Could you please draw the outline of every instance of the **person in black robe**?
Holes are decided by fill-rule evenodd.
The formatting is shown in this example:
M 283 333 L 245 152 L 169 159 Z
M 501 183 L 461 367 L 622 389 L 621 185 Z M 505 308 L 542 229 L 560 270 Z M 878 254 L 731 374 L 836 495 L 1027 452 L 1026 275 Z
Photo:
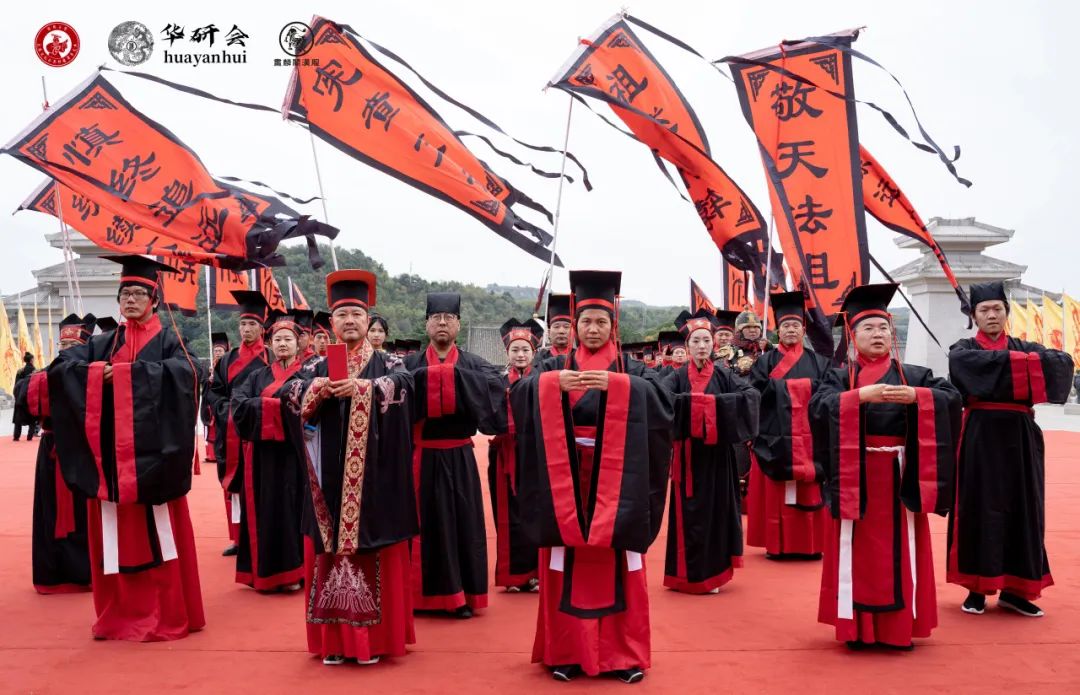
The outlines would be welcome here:
M 30 411 L 27 406 L 27 395 L 30 376 L 35 372 L 34 361 L 34 355 L 28 352 L 23 355 L 24 366 L 17 371 L 12 391 L 14 402 L 12 421 L 14 426 L 13 441 L 20 441 L 23 426 L 27 428 L 27 441 L 32 441 L 38 430 L 39 424 L 38 420 Z
M 963 439 L 957 464 L 955 504 L 949 517 L 947 581 L 965 587 L 970 592 L 961 607 L 965 612 L 979 614 L 985 611 L 986 595 L 1000 592 L 998 605 L 1026 616 L 1039 617 L 1044 612 L 1031 601 L 1039 598 L 1043 589 L 1054 584 L 1044 544 L 1045 522 L 1044 440 L 1031 406 L 1040 403 L 1064 403 L 1068 396 L 1074 365 L 1070 354 L 1008 336 L 1004 331 L 1009 304 L 1002 282 L 971 285 L 970 301 L 978 331 L 973 338 L 962 339 L 951 346 L 949 356 L 950 378 L 965 400 Z
M 693 315 L 684 310 L 674 321 L 692 358 L 665 376 L 662 384 L 675 396 L 674 457 L 672 463 L 671 513 L 669 517 L 664 585 L 676 591 L 695 594 L 715 593 L 733 577 L 734 568 L 742 566 L 743 543 L 738 475 L 731 445 L 753 438 L 757 432 L 760 394 L 750 386 L 714 364 L 712 359 L 715 316 L 704 308 Z
M 331 313 L 320 311 L 315 313 L 312 324 L 312 347 L 316 355 L 321 357 L 326 355 L 327 346 L 333 342 L 331 320 Z
M 375 350 L 384 351 L 389 337 L 389 324 L 386 318 L 374 312 L 370 318 L 368 333 L 368 340 Z
M 372 272 L 342 269 L 326 276 L 334 333 L 344 345 L 343 363 L 330 356 L 317 363 L 311 377 L 300 371 L 277 392 L 289 443 L 297 449 L 306 483 L 302 527 L 305 537 L 306 627 L 308 651 L 322 658 L 325 665 L 338 665 L 351 658 L 362 664 L 373 664 L 383 656 L 405 656 L 407 645 L 415 642 L 408 542 L 418 531 L 411 444 L 413 378 L 398 359 L 374 350 L 366 338 L 369 307 L 376 301 L 376 281 Z
M 625 360 L 618 345 L 617 304 L 621 273 L 606 271 L 570 271 L 577 343 L 569 355 L 551 358 L 536 366 L 536 373 L 515 383 L 509 392 L 518 439 L 518 495 L 521 508 L 528 510 L 526 527 L 533 542 L 539 547 L 540 597 L 532 660 L 551 668 L 554 679 L 566 682 L 583 672 L 591 677 L 609 671 L 628 684 L 640 681 L 651 664 L 651 638 L 644 555 L 660 530 L 672 451 L 672 398 L 655 371 L 638 362 Z
M 661 375 L 665 377 L 673 372 L 686 362 L 685 338 L 677 331 L 662 331 L 658 333 L 658 341 L 660 358 L 658 370 Z M 675 356 L 678 350 L 678 358 Z
M 547 331 L 547 345 L 538 349 L 534 357 L 534 362 L 539 363 L 552 357 L 569 354 L 571 338 L 571 318 L 570 306 L 571 298 L 569 294 L 550 294 L 548 298 L 546 319 Z
M 538 549 L 528 538 L 524 528 L 524 510 L 519 506 L 516 492 L 518 471 L 516 452 L 516 434 L 507 396 L 505 403 L 507 410 L 507 431 L 491 438 L 488 449 L 488 479 L 493 517 L 496 527 L 496 544 L 495 585 L 507 588 L 507 592 L 536 591 L 538 587 L 537 569 Z M 534 354 L 543 336 L 543 327 L 531 318 L 523 323 L 512 317 L 500 327 L 500 333 L 507 352 L 507 370 L 502 376 L 507 395 L 510 387 L 520 379 L 531 375 Z
M 741 312 L 721 309 L 716 309 L 715 314 L 717 321 L 717 327 L 714 333 L 714 359 L 726 369 L 733 369 L 735 361 L 739 355 L 732 345 L 735 334 L 735 321 Z
M 264 324 L 268 317 L 269 306 L 264 296 L 258 291 L 232 291 L 240 308 L 239 323 L 240 345 L 227 352 L 216 364 L 205 399 L 216 427 L 214 447 L 219 481 L 222 485 L 229 514 L 229 536 L 231 543 L 223 552 L 222 556 L 233 556 L 238 552 L 239 532 L 244 507 L 241 497 L 244 476 L 243 463 L 251 446 L 243 444 L 232 419 L 231 401 L 233 388 L 255 371 L 270 364 L 271 359 L 264 341 Z
M 294 308 L 287 312 L 299 332 L 297 359 L 302 366 L 310 363 L 317 356 L 313 344 L 314 312 L 309 309 Z
M 205 626 L 193 532 L 185 494 L 190 490 L 194 458 L 199 371 L 176 331 L 164 329 L 157 313 L 159 272 L 176 272 L 173 267 L 139 256 L 104 256 L 122 265 L 118 298 L 124 321 L 116 330 L 94 337 L 87 343 L 60 352 L 48 370 L 48 389 L 57 456 L 66 482 L 88 497 L 88 538 L 93 596 L 97 619 L 91 630 L 95 638 L 151 641 L 180 639 Z
M 749 376 L 752 385 L 762 394 L 761 417 L 758 437 L 754 441 L 747 499 L 747 545 L 765 548 L 767 558 L 821 558 L 827 517 L 821 492 L 824 459 L 828 454 L 814 437 L 809 418 L 809 401 L 815 389 L 831 366 L 830 360 L 804 347 L 806 315 L 802 291 L 772 294 L 770 299 L 779 338 L 777 349 L 766 352 L 754 363 Z
M 413 541 L 414 609 L 450 612 L 463 619 L 488 606 L 487 553 L 482 494 L 472 438 L 479 431 L 491 435 L 506 430 L 505 390 L 496 368 L 479 356 L 459 349 L 455 343 L 460 327 L 460 295 L 456 293 L 428 293 L 425 325 L 430 342 L 426 351 L 409 355 L 404 362 L 414 377 L 416 390 L 413 453 L 420 519 L 420 536 Z
M 216 428 L 213 418 L 213 412 L 207 396 L 214 373 L 218 363 L 230 349 L 229 339 L 227 333 L 214 331 L 211 335 L 211 364 L 206 377 L 202 385 L 200 407 L 200 419 L 204 426 L 205 448 L 204 461 L 208 463 L 216 463 L 215 445 L 216 433 Z M 226 514 L 228 519 L 228 506 L 226 502 Z
M 306 481 L 298 454 L 300 450 L 287 441 L 286 431 L 281 419 L 281 403 L 276 393 L 302 366 L 299 356 L 299 340 L 302 330 L 293 313 L 274 313 L 268 321 L 268 329 L 274 361 L 270 365 L 256 369 L 233 388 L 231 408 L 233 421 L 242 440 L 252 444 L 243 468 L 242 501 L 244 512 L 241 516 L 238 550 L 236 557 L 236 581 L 263 592 L 294 591 L 300 588 L 303 575 L 303 547 L 301 530 L 302 486 Z
M 818 621 L 834 626 L 836 638 L 856 650 L 878 645 L 900 650 L 913 649 L 912 637 L 928 637 L 937 623 L 936 593 L 928 514 L 946 514 L 952 502 L 953 473 L 960 431 L 960 394 L 947 380 L 934 377 L 929 368 L 901 363 L 892 353 L 896 352 L 892 320 L 887 308 L 897 284 L 857 286 L 848 293 L 838 315 L 846 333 L 850 352 L 846 367 L 829 370 L 810 400 L 810 416 L 815 438 L 825 443 L 825 488 L 833 524 L 826 534 Z
M 68 486 L 64 480 L 57 457 L 49 407 L 47 371 L 39 371 L 30 376 L 27 390 L 29 411 L 42 422 L 35 474 L 32 535 L 32 576 L 35 590 L 42 594 L 85 592 L 90 590 L 90 571 L 87 537 L 87 502 L 85 494 Z M 93 334 L 95 321 L 92 313 L 83 318 L 71 313 L 60 322 L 59 346 L 61 351 L 85 344 Z

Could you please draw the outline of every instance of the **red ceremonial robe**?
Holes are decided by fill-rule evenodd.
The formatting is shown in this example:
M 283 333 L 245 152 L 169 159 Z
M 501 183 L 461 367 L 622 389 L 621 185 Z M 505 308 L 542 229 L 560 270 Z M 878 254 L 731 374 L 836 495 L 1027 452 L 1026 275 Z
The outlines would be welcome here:
M 671 452 L 672 403 L 670 393 L 661 386 L 656 372 L 635 361 L 622 362 L 613 342 L 593 353 L 580 347 L 567 357 L 552 358 L 538 365 L 536 374 L 518 381 L 511 389 L 510 397 L 518 439 L 519 480 L 518 493 L 522 508 L 532 510 L 527 527 L 531 539 L 540 547 L 540 597 L 532 660 L 550 666 L 579 665 L 587 675 L 636 667 L 646 669 L 651 665 L 649 610 L 644 554 L 657 535 L 663 513 Z M 559 369 L 610 371 L 608 390 L 563 393 L 559 386 Z
M 84 592 L 90 590 L 90 571 L 87 540 L 87 500 L 84 494 L 68 487 L 64 480 L 56 455 L 48 397 L 47 373 L 39 370 L 29 377 L 27 392 L 27 407 L 31 415 L 41 421 L 41 433 L 35 470 L 32 540 L 32 571 L 34 588 L 41 594 Z
M 672 483 L 664 585 L 676 591 L 698 594 L 707 593 L 729 582 L 735 568 L 742 566 L 742 529 L 738 475 L 731 445 L 753 438 L 757 431 L 760 395 L 750 386 L 710 360 L 701 370 L 691 362 L 681 366 L 666 377 L 662 383 L 675 397 L 675 428 L 674 457 L 671 468 Z
M 914 637 L 927 637 L 937 623 L 935 583 L 927 513 L 945 514 L 951 502 L 952 476 L 960 426 L 960 396 L 947 380 L 934 377 L 928 368 L 905 364 L 901 367 L 887 356 L 875 361 L 859 360 L 854 384 L 850 383 L 848 369 L 830 369 L 811 399 L 810 410 L 816 437 L 827 437 L 826 491 L 833 522 L 825 541 L 818 621 L 834 626 L 837 640 L 908 647 Z M 859 403 L 859 388 L 877 383 L 914 386 L 917 401 L 912 404 Z
M 441 360 L 430 344 L 426 351 L 412 354 L 405 358 L 405 365 L 413 375 L 415 384 L 413 446 L 414 476 L 420 520 L 420 535 L 412 541 L 414 609 L 452 611 L 466 605 L 475 610 L 487 607 L 487 544 L 479 470 L 473 451 L 472 437 L 479 431 L 485 434 L 495 434 L 506 431 L 505 389 L 496 368 L 480 357 L 452 346 L 447 356 Z
M 251 444 L 250 456 L 245 460 L 240 531 L 236 564 L 236 582 L 267 592 L 298 583 L 302 580 L 303 548 L 301 527 L 302 491 L 307 482 L 296 447 L 288 443 L 282 416 L 282 402 L 275 395 L 288 379 L 300 369 L 301 363 L 297 360 L 285 368 L 278 361 L 255 371 L 233 388 L 232 405 L 233 422 L 241 438 Z
M 518 473 L 516 453 L 516 434 L 507 396 L 507 432 L 496 436 L 490 440 L 488 452 L 488 479 L 493 515 L 496 525 L 496 546 L 495 585 L 505 587 L 520 587 L 537 578 L 538 548 L 528 538 L 524 528 L 523 511 L 518 503 L 516 482 Z M 520 379 L 531 374 L 531 365 L 522 372 L 512 366 L 502 378 L 507 389 Z
M 813 556 L 822 553 L 824 532 L 828 522 L 828 514 L 824 509 L 820 483 L 824 474 L 822 462 L 827 454 L 813 436 L 809 418 L 809 404 L 812 393 L 830 366 L 828 360 L 805 348 L 800 342 L 791 349 L 779 344 L 778 349 L 765 352 L 755 363 L 750 373 L 751 384 L 762 394 L 759 434 L 754 441 L 747 504 L 747 545 L 764 548 L 770 556 Z
M 277 392 L 288 439 L 303 463 L 306 486 L 302 526 L 305 537 L 304 567 L 306 592 L 304 603 L 308 651 L 321 657 L 336 655 L 366 661 L 378 656 L 404 656 L 407 644 L 415 643 L 408 541 L 418 530 L 412 475 L 410 430 L 414 380 L 397 358 L 374 350 L 365 342 L 348 356 L 348 372 L 357 382 L 357 395 L 349 399 L 337 399 L 328 392 L 328 365 L 323 359 L 310 374 L 301 370 Z
M 965 399 L 963 436 L 957 465 L 956 500 L 949 518 L 947 581 L 985 595 L 1005 590 L 1031 601 L 1053 582 L 1044 543 L 1045 526 L 1044 445 L 1042 432 L 1036 423 L 1031 406 L 1038 403 L 1064 403 L 1070 392 L 1074 366 L 1069 354 L 1001 334 L 996 342 L 980 332 L 974 338 L 958 341 L 950 349 L 950 377 Z
M 218 362 L 210 379 L 210 387 L 205 398 L 216 427 L 214 443 L 218 476 L 224 490 L 229 524 L 229 537 L 235 543 L 239 543 L 241 518 L 243 514 L 242 491 L 244 476 L 243 463 L 252 448 L 250 443 L 244 444 L 233 422 L 231 403 L 233 389 L 254 372 L 270 364 L 271 360 L 268 349 L 261 338 L 252 344 L 243 343 L 225 354 Z
M 58 457 L 66 480 L 91 498 L 88 503 L 88 536 L 93 595 L 97 619 L 91 631 L 96 638 L 150 641 L 178 639 L 205 626 L 192 527 L 185 495 L 190 488 L 194 455 L 198 375 L 179 338 L 171 331 L 163 331 L 156 313 L 144 324 L 126 322 L 115 330 L 93 337 L 88 344 L 61 351 L 48 370 L 49 394 Z M 112 364 L 112 384 L 103 382 L 105 364 Z

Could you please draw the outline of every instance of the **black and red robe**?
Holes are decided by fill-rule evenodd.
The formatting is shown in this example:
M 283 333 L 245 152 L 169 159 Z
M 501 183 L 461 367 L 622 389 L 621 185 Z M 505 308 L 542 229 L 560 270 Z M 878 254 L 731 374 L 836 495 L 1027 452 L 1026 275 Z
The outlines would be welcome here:
M 753 438 L 757 432 L 760 394 L 748 384 L 733 377 L 730 372 L 709 362 L 701 369 L 692 363 L 684 364 L 664 378 L 663 384 L 674 396 L 674 454 L 671 469 L 671 511 L 669 515 L 664 585 L 676 591 L 698 594 L 707 593 L 731 581 L 734 569 L 742 566 L 743 539 L 738 475 L 731 445 Z
M 496 526 L 496 547 L 495 584 L 502 587 L 520 587 L 537 578 L 538 548 L 529 540 L 524 528 L 524 512 L 519 505 L 517 497 L 517 485 L 518 467 L 516 453 L 516 433 L 507 397 L 507 432 L 497 435 L 490 440 L 488 451 L 488 479 L 493 515 Z M 522 372 L 512 366 L 502 378 L 506 389 L 521 378 L 530 375 L 532 371 L 531 365 Z
M 761 416 L 758 436 L 754 439 L 747 502 L 747 545 L 764 548 L 770 556 L 796 555 L 803 556 L 821 554 L 828 515 L 824 510 L 821 488 L 824 473 L 823 462 L 827 454 L 822 443 L 815 441 L 809 419 L 809 402 L 814 390 L 830 367 L 830 361 L 798 344 L 790 348 L 780 346 L 763 354 L 755 363 L 749 375 L 751 383 L 761 394 Z
M 299 360 L 286 368 L 276 361 L 269 366 L 256 370 L 232 389 L 232 420 L 242 440 L 251 443 L 250 456 L 243 467 L 242 500 L 243 510 L 236 559 L 236 581 L 262 591 L 269 591 L 299 583 L 303 577 L 303 547 L 301 527 L 302 496 L 307 480 L 299 455 L 302 451 L 287 441 L 281 400 L 275 395 L 288 379 L 301 368 Z
M 81 491 L 70 489 L 64 480 L 56 454 L 50 414 L 47 374 L 44 370 L 29 376 L 27 388 L 27 407 L 31 415 L 41 421 L 41 432 L 35 470 L 32 536 L 32 566 L 33 584 L 38 593 L 45 594 L 83 592 L 90 590 L 90 570 L 87 539 L 87 498 Z
M 985 595 L 1004 590 L 1034 601 L 1053 581 L 1044 544 L 1045 522 L 1044 440 L 1031 408 L 1038 403 L 1062 403 L 1068 398 L 1074 366 L 1069 354 L 1001 334 L 996 342 L 980 332 L 973 338 L 958 341 L 950 349 L 950 378 L 965 399 L 963 437 L 957 467 L 956 500 L 949 518 L 947 581 Z
M 57 456 L 67 483 L 88 497 L 88 538 L 93 594 L 97 618 L 92 630 L 95 638 L 149 641 L 178 639 L 205 626 L 192 527 L 185 494 L 190 490 L 195 447 L 198 372 L 175 332 L 163 329 L 155 313 L 143 324 L 127 322 L 116 329 L 94 337 L 86 344 L 61 351 L 48 370 L 49 397 Z M 104 383 L 105 366 L 112 367 L 112 383 Z
M 960 432 L 960 395 L 946 379 L 936 378 L 928 368 L 906 364 L 901 367 L 887 356 L 875 361 L 859 360 L 854 384 L 850 383 L 848 369 L 831 369 L 809 401 L 814 434 L 827 444 L 825 496 L 833 519 L 825 541 L 818 621 L 835 626 L 836 640 L 907 647 L 914 637 L 927 637 L 937 623 L 935 580 L 927 514 L 945 515 L 951 505 L 953 473 Z M 860 403 L 859 388 L 877 383 L 914 386 L 917 402 L 909 404 Z
M 545 361 L 554 357 L 569 355 L 570 350 L 569 346 L 562 348 L 552 345 L 550 345 L 537 350 L 533 360 L 533 365 L 537 365 Z
M 453 346 L 447 356 L 441 361 L 430 344 L 426 351 L 412 354 L 405 358 L 405 364 L 414 377 L 416 396 L 414 403 L 413 459 L 420 523 L 420 535 L 412 541 L 414 609 L 452 611 L 466 605 L 475 610 L 487 607 L 488 599 L 486 533 L 479 470 L 473 451 L 472 437 L 479 431 L 485 434 L 497 434 L 506 430 L 505 388 L 495 367 L 480 357 Z
M 348 374 L 359 382 L 357 396 L 341 400 L 329 394 L 327 361 L 318 362 L 312 374 L 300 369 L 277 393 L 288 440 L 302 464 L 306 490 L 301 525 L 304 534 L 305 612 L 308 651 L 322 657 L 337 655 L 366 661 L 378 656 L 404 656 L 407 645 L 415 642 L 408 542 L 418 531 L 412 471 L 411 438 L 413 379 L 396 357 L 375 352 L 366 341 L 348 356 Z
M 210 410 L 212 420 L 215 425 L 214 449 L 218 476 L 224 491 L 230 540 L 238 544 L 243 507 L 241 495 L 244 476 L 243 465 L 246 456 L 250 453 L 251 445 L 243 442 L 232 419 L 231 399 L 233 388 L 256 371 L 270 364 L 271 360 L 269 351 L 261 338 L 253 344 L 244 343 L 228 352 L 218 361 L 210 378 L 210 386 L 204 399 Z
M 578 664 L 587 675 L 635 667 L 647 669 L 651 663 L 649 608 L 643 556 L 661 528 L 672 449 L 673 401 L 654 370 L 637 361 L 622 361 L 613 342 L 593 353 L 579 347 L 569 356 L 549 359 L 537 366 L 537 373 L 513 385 L 510 396 L 518 439 L 518 494 L 521 508 L 530 510 L 526 527 L 533 542 L 540 547 L 540 597 L 532 660 L 550 666 Z M 575 370 L 605 370 L 611 372 L 607 391 L 561 392 L 558 374 L 564 367 Z

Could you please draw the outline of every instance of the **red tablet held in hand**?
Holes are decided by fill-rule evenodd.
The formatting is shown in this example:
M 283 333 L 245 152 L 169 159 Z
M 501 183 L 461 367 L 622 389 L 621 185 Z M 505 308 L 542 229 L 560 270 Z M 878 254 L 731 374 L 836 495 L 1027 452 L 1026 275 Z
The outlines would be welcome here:
M 328 376 L 331 381 L 340 381 L 348 378 L 347 353 L 347 345 L 343 343 L 334 343 L 327 346 L 327 350 L 326 357 L 328 365 Z

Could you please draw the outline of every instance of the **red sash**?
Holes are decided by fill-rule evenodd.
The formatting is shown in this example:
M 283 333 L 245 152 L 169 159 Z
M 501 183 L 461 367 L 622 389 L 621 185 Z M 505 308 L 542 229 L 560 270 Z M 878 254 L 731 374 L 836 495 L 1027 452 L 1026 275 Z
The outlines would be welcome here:
M 446 357 L 441 361 L 432 343 L 429 344 L 425 354 L 425 361 L 428 366 L 427 377 L 427 417 L 431 419 L 453 414 L 456 409 L 456 401 L 454 375 L 455 365 L 460 354 L 456 345 L 452 345 Z
M 779 351 L 782 355 L 781 359 L 769 374 L 769 378 L 778 379 L 783 378 L 795 365 L 801 358 L 804 352 L 804 347 L 801 342 L 790 348 L 786 347 L 781 344 L 777 346 Z

